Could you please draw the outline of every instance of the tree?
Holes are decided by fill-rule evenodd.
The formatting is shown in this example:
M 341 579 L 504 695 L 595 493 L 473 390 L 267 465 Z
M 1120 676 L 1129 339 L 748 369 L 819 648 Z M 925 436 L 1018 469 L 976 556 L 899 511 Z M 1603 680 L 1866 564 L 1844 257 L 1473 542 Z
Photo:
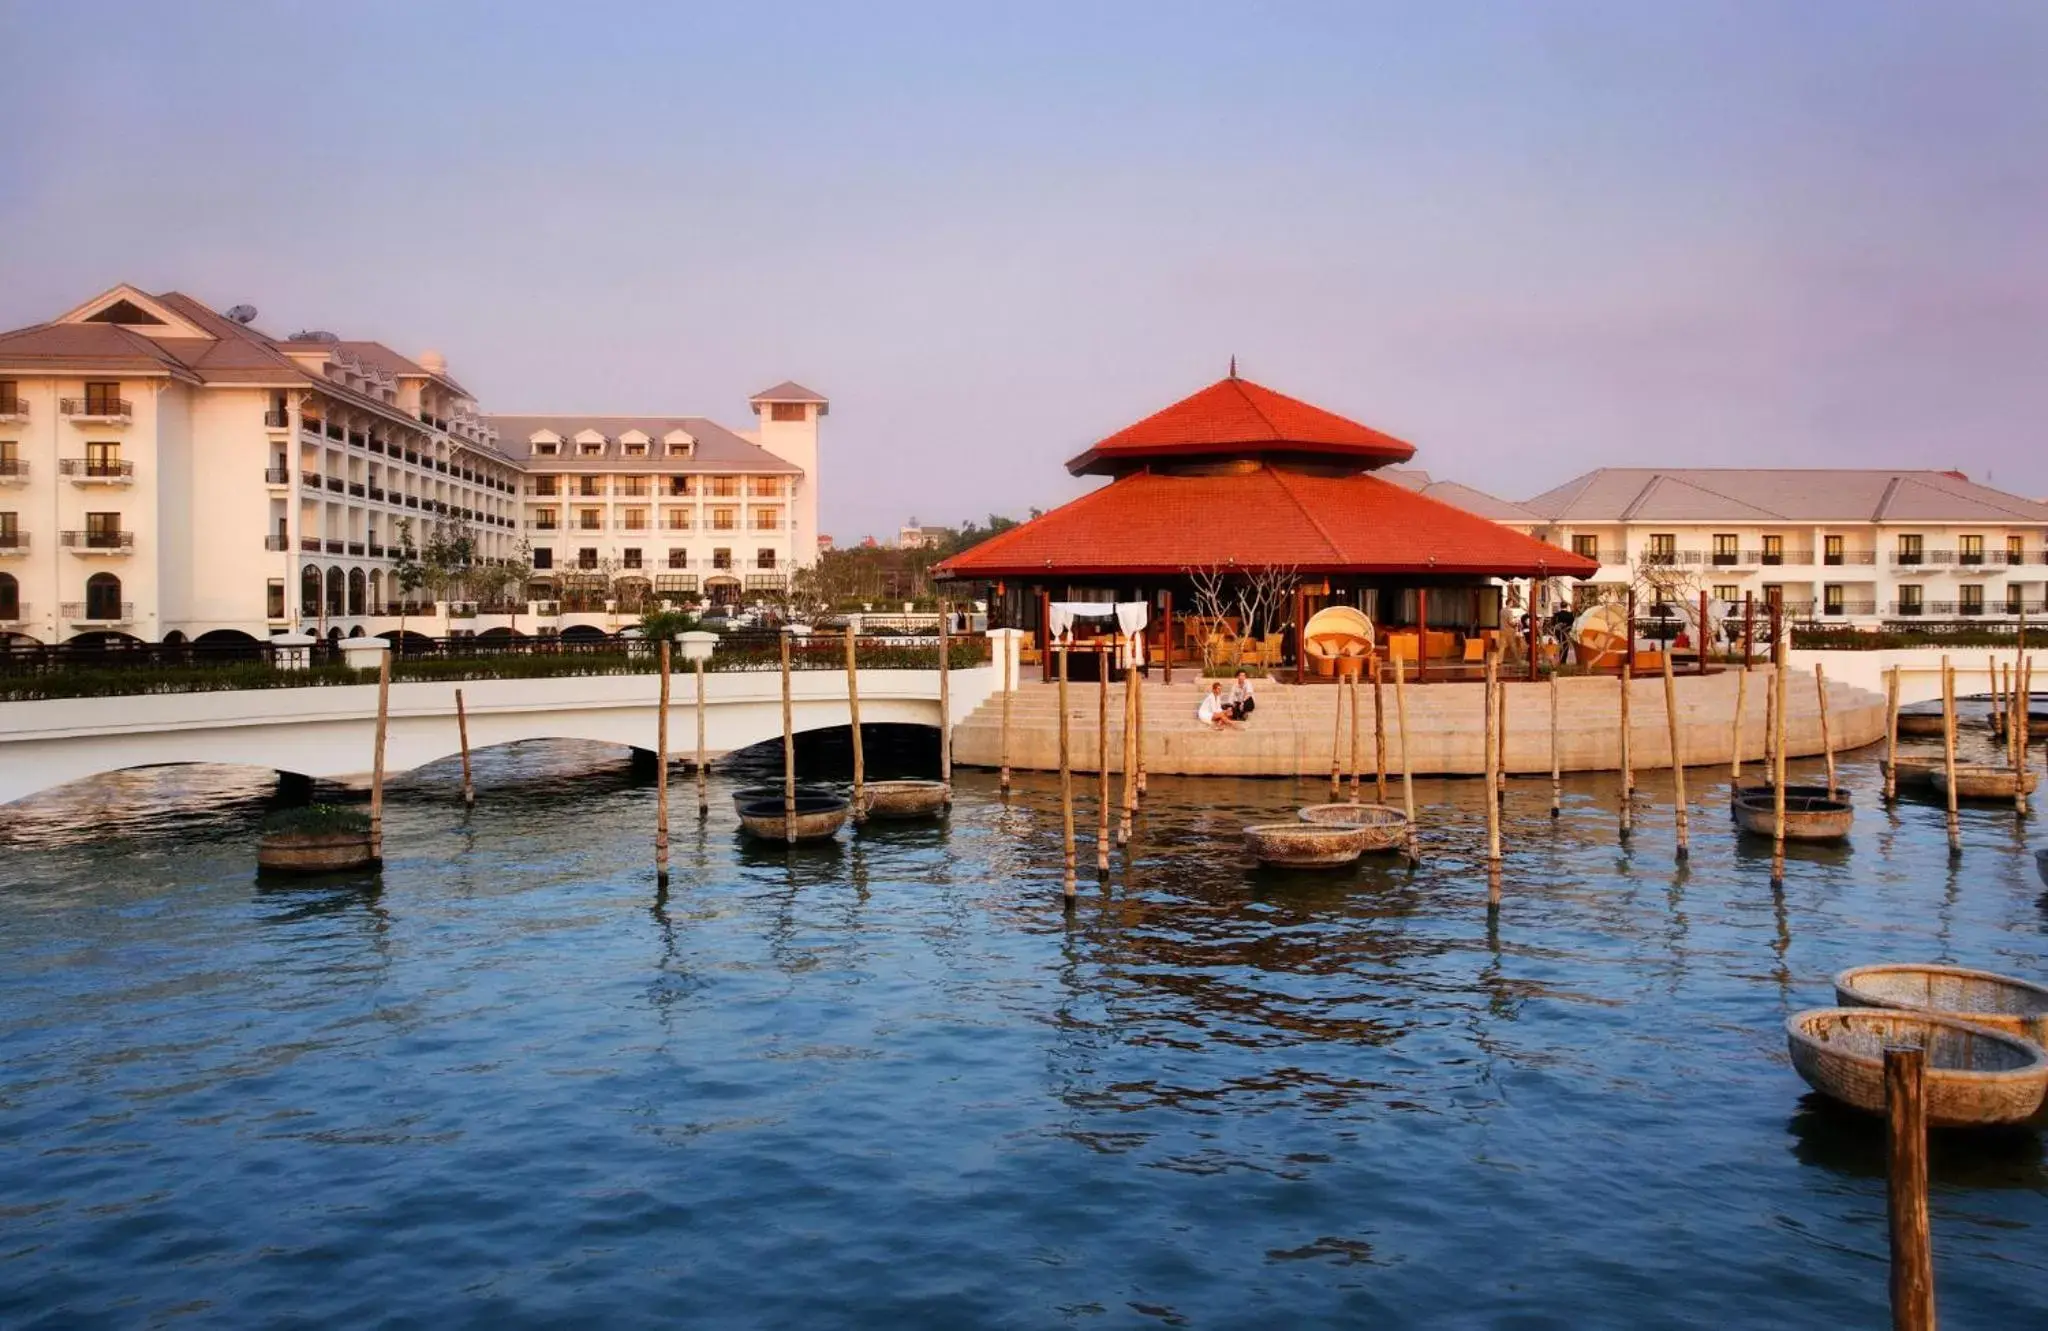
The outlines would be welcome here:
M 405 621 L 411 595 L 426 584 L 427 571 L 414 544 L 412 518 L 401 518 L 396 521 L 395 530 L 398 538 L 392 572 L 392 580 L 400 595 L 400 620 L 399 633 L 402 647 L 405 629 Z

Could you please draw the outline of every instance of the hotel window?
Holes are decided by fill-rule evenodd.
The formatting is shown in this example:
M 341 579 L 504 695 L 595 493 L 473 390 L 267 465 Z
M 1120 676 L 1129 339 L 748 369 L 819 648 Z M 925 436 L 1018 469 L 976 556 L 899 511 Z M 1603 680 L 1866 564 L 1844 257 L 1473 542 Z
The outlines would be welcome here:
M 1844 538 L 1839 535 L 1826 535 L 1824 539 L 1824 564 L 1831 566 L 1839 566 L 1845 564 L 1845 555 Z
M 728 570 L 733 567 L 732 552 L 729 548 L 715 548 L 713 552 L 713 567 L 717 569 Z
M 1963 615 L 1982 615 L 1984 608 L 1984 586 L 1980 584 L 1964 584 L 1959 587 L 1960 600 L 1957 608 Z
M 776 565 L 776 554 L 772 548 L 757 548 L 757 569 L 774 569 Z
M 18 582 L 13 575 L 0 573 L 0 620 L 15 621 L 21 619 L 21 613 Z
M 17 452 L 18 442 L 11 440 L 0 441 L 0 476 L 16 476 L 22 474 L 22 466 Z
M 768 531 L 779 530 L 782 525 L 782 511 L 776 507 L 755 509 L 753 528 L 758 531 Z
M 679 442 L 673 442 L 667 445 L 668 457 L 689 457 L 691 450 L 690 445 Z
M 748 493 L 749 497 L 779 497 L 782 493 L 782 482 L 780 477 L 755 477 L 748 480 Z
M 18 548 L 20 543 L 17 513 L 12 511 L 0 512 L 0 548 Z
M 801 422 L 807 418 L 807 404 L 798 402 L 777 402 L 771 404 L 771 420 L 783 422 Z
M 579 455 L 586 457 L 597 457 L 603 455 L 603 445 L 599 443 L 585 443 L 579 446 Z
M 644 497 L 649 493 L 649 481 L 646 476 L 620 478 L 614 488 L 614 493 L 621 496 Z
M 2009 583 L 2005 590 L 2006 614 L 2016 616 L 2022 613 L 2024 598 L 2024 588 L 2022 584 L 2016 583 Z
M 1923 536 L 1916 535 L 1902 535 L 1897 538 L 1896 561 L 1899 565 L 1906 566 L 1920 565 L 1924 559 Z
M 578 510 L 578 529 L 583 530 L 598 530 L 602 528 L 602 511 L 598 509 L 586 508 Z
M 1762 563 L 1767 566 L 1775 566 L 1784 564 L 1783 536 L 1767 535 L 1763 537 Z
M 737 477 L 729 476 L 718 476 L 709 478 L 709 494 L 714 497 L 729 498 L 739 496 L 739 481 Z
M 1923 603 L 1923 588 L 1917 584 L 1906 584 L 1898 588 L 1897 612 L 1902 615 L 1918 615 L 1922 613 Z
M 541 547 L 532 550 L 532 568 L 537 571 L 553 569 L 553 552 L 551 548 Z
M 738 510 L 734 508 L 722 507 L 711 509 L 711 525 L 713 530 L 728 531 L 737 529 Z
M 120 474 L 120 446 L 118 442 L 104 441 L 91 441 L 86 444 L 86 465 L 85 474 L 90 477 L 110 477 Z
M 1829 616 L 1842 616 L 1845 612 L 1845 602 L 1844 587 L 1840 584 L 1825 584 L 1823 588 L 1823 613 Z
M 594 497 L 603 495 L 602 478 L 594 476 L 579 477 L 575 493 L 580 496 L 587 497 Z
M 2016 535 L 2008 535 L 2006 539 L 2006 563 L 2013 565 L 2020 565 L 2025 564 L 2024 537 Z
M 629 443 L 622 446 L 623 456 L 634 457 L 644 457 L 646 453 L 646 445 L 639 443 Z
M 1723 602 L 1739 602 L 1741 598 L 1741 590 L 1737 584 L 1716 584 L 1711 590 L 1711 595 L 1715 600 Z
M 667 552 L 667 566 L 672 569 L 682 569 L 688 567 L 688 558 L 686 549 L 672 548 Z
M 1981 534 L 1959 535 L 1958 542 L 1959 563 L 1966 565 L 1982 565 L 1984 561 L 1984 541 Z
M 587 547 L 578 549 L 577 556 L 577 568 L 585 570 L 595 570 L 598 566 L 598 553 L 596 549 Z
M 533 484 L 533 493 L 538 496 L 555 496 L 558 492 L 558 478 L 552 475 L 535 477 Z
M 642 552 L 640 548 L 626 548 L 623 552 L 623 567 L 630 569 L 639 569 L 643 567 Z
M 624 528 L 628 530 L 645 530 L 648 524 L 647 519 L 647 514 L 645 509 L 634 508 L 625 510 L 623 522 Z
M 1674 564 L 1676 560 L 1675 534 L 1664 533 L 1650 535 L 1645 561 L 1652 564 Z
M 692 478 L 685 476 L 672 476 L 667 478 L 667 488 L 666 493 L 671 496 L 687 496 L 693 494 Z
M 269 579 L 266 588 L 266 617 L 271 620 L 283 620 L 286 616 L 285 583 L 283 579 Z
M 692 525 L 690 512 L 686 509 L 664 509 L 663 514 L 663 524 L 666 529 L 688 531 Z
M 558 526 L 557 512 L 553 508 L 537 509 L 534 518 L 534 526 L 536 530 L 556 530 Z
M 1597 561 L 1599 557 L 1599 538 L 1594 535 L 1574 535 L 1571 539 L 1571 547 L 1574 554 L 1584 558 Z
M 18 415 L 23 409 L 19 393 L 18 380 L 0 380 L 0 415 Z
M 556 443 L 545 442 L 535 445 L 536 454 L 542 456 L 557 456 L 560 448 Z
M 118 544 L 121 516 L 118 512 L 87 512 L 85 518 L 88 547 L 107 548 Z
M 1720 566 L 1735 565 L 1739 560 L 1739 538 L 1738 534 L 1718 533 L 1713 536 L 1713 564 Z
M 105 416 L 118 414 L 120 399 L 120 383 L 116 381 L 88 382 L 84 385 L 87 415 Z

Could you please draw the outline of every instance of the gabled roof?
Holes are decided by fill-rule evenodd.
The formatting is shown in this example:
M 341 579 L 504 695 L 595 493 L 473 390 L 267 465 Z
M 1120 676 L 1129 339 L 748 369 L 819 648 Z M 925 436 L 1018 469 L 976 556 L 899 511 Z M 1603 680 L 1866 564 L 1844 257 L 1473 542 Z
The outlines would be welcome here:
M 573 415 L 493 415 L 482 418 L 497 431 L 499 450 L 520 462 L 540 471 L 661 472 L 688 471 L 801 475 L 802 469 L 709 419 L 698 417 L 587 416 Z M 536 434 L 547 431 L 561 440 L 570 440 L 587 429 L 611 440 L 634 429 L 657 439 L 678 428 L 693 437 L 696 443 L 689 458 L 674 458 L 653 450 L 645 457 L 625 457 L 608 448 L 606 456 L 590 458 L 575 457 L 573 450 L 560 456 L 536 457 L 531 439 Z
M 1961 473 L 1929 470 L 1836 469 L 1672 469 L 1604 468 L 1586 473 L 1523 504 L 1549 521 L 1587 523 L 1639 521 L 2011 523 L 2048 522 L 2048 505 L 1970 482 Z
M 1522 523 L 1531 526 L 1547 525 L 1549 520 L 1533 510 L 1458 482 L 1432 479 L 1426 471 L 1409 468 L 1386 468 L 1376 473 L 1382 478 L 1416 492 L 1495 521 Z
M 1269 467 L 1221 475 L 1129 474 L 1054 511 L 991 538 L 938 566 L 946 576 L 966 578 L 1176 574 L 1191 568 L 1233 563 L 1248 567 L 1289 567 L 1311 572 L 1432 573 L 1472 576 L 1588 576 L 1599 569 L 1596 563 L 1375 475 L 1308 473 Z
M 1415 452 L 1413 445 L 1233 374 L 1096 443 L 1066 464 L 1072 474 L 1117 474 L 1164 458 L 1277 454 L 1315 455 L 1356 461 L 1363 468 L 1408 461 Z
M 787 380 L 753 395 L 749 399 L 750 403 L 775 402 L 798 402 L 825 405 L 829 402 L 824 396 L 791 380 Z

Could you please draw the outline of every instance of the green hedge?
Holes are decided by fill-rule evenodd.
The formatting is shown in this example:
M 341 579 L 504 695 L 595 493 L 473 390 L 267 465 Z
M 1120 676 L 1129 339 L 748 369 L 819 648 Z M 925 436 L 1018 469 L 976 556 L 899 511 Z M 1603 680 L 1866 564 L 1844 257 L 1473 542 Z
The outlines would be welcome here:
M 1937 630 L 1920 628 L 1867 630 L 1848 627 L 1824 627 L 1804 628 L 1794 625 L 1791 634 L 1792 647 L 1805 650 L 1841 650 L 1854 651 L 1923 648 L 2017 647 L 2016 627 L 1971 626 Z

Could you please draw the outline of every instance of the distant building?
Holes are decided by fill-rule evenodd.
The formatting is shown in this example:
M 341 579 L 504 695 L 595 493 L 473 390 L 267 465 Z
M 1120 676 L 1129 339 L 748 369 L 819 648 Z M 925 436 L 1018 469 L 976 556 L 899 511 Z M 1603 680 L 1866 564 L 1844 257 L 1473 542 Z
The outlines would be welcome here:
M 817 550 L 820 555 L 834 549 L 834 541 L 832 536 L 821 532 L 817 538 Z
M 913 517 L 909 525 L 900 528 L 896 547 L 907 550 L 933 548 L 943 545 L 952 534 L 950 529 L 940 526 L 925 526 L 917 524 L 917 520 Z

